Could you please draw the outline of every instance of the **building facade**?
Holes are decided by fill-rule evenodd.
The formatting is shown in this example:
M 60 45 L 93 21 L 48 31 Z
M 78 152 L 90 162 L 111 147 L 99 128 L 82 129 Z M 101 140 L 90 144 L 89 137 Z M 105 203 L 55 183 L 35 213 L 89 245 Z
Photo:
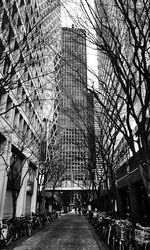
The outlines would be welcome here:
M 72 28 L 64 27 L 62 28 L 61 39 L 61 51 L 60 56 L 61 60 L 58 68 L 57 69 L 59 72 L 57 80 L 60 79 L 60 83 L 58 87 L 59 96 L 57 104 L 57 126 L 54 128 L 57 130 L 56 143 L 58 149 L 57 153 L 59 165 L 57 168 L 61 167 L 61 175 L 55 188 L 56 190 L 63 191 L 69 191 L 68 196 L 70 200 L 70 203 L 73 203 L 75 198 L 79 197 L 79 191 L 86 190 L 90 187 L 89 169 L 88 171 L 89 156 L 88 122 L 87 108 L 88 106 L 87 97 L 87 71 L 86 38 L 86 34 L 85 30 L 75 28 L 72 25 Z M 49 185 L 52 189 L 52 181 Z
M 100 119 L 106 128 L 106 135 L 103 139 L 103 145 L 110 150 L 107 152 L 113 152 L 112 164 L 115 181 L 117 206 L 116 209 L 122 218 L 127 218 L 127 216 L 131 216 L 135 222 L 146 224 L 150 217 L 147 191 L 144 185 L 139 167 L 135 159 L 139 159 L 143 160 L 143 155 L 141 145 L 140 146 L 136 144 L 137 136 L 136 138 L 137 125 L 132 114 L 128 108 L 129 102 L 133 103 L 133 108 L 135 116 L 139 119 L 141 111 L 140 99 L 137 94 L 136 89 L 140 89 L 140 81 L 144 83 L 147 79 L 140 78 L 139 69 L 132 64 L 132 57 L 135 51 L 133 50 L 132 45 L 134 38 L 129 38 L 129 34 L 131 27 L 127 28 L 124 21 L 120 21 L 123 13 L 120 12 L 113 1 L 109 1 L 105 0 L 103 6 L 97 1 L 95 1 L 97 20 L 97 24 L 99 24 L 105 15 L 104 19 L 109 28 L 107 31 L 103 25 L 102 30 L 97 27 L 98 51 L 98 69 L 100 101 L 108 108 L 107 110 L 114 120 L 114 124 L 120 127 L 118 131 L 113 128 L 116 126 L 112 126 L 112 122 L 108 121 L 108 117 L 105 112 L 106 110 L 101 104 L 101 112 Z M 107 188 L 105 184 L 105 179 L 101 186 L 100 209 L 106 211 L 112 209 L 111 204 L 112 195 L 113 186 L 108 176 L 107 179 Z M 136 18 L 139 12 L 143 13 L 143 20 L 145 17 L 146 7 L 141 6 L 141 2 L 137 5 L 133 16 L 132 9 L 132 5 L 127 7 L 132 11 L 128 13 L 128 17 L 136 27 Z M 110 52 L 114 53 L 114 57 L 117 62 L 117 66 L 126 71 L 128 77 L 121 82 L 125 84 L 120 84 L 121 80 L 113 67 L 115 64 L 110 55 Z M 134 157 L 131 151 L 130 136 L 127 144 L 127 134 L 130 130 L 134 146 L 136 143 Z M 116 132 L 117 136 L 114 141 L 115 148 L 111 147 L 110 137 L 106 137 L 110 132 L 111 138 Z M 147 65 L 149 65 L 149 59 L 147 56 L 148 50 L 149 50 L 147 46 L 143 54 L 143 58 L 146 58 Z M 146 22 L 144 28 L 139 27 L 143 33 L 148 29 Z M 146 92 L 143 86 L 140 93 L 144 96 Z M 129 86 L 131 87 L 131 91 L 127 92 L 123 90 L 123 85 L 127 91 Z M 102 31 L 104 44 L 103 44 L 100 36 L 99 35 Z M 120 133 L 120 128 L 124 128 L 125 133 Z M 104 8 L 108 16 L 108 20 L 104 13 Z M 149 106 L 146 111 L 149 118 Z M 109 49 L 104 50 L 108 45 Z M 148 135 L 145 141 L 149 140 Z M 134 33 L 138 36 L 138 31 Z M 125 67 L 120 67 L 121 63 Z M 131 82 L 136 82 L 135 86 Z M 101 167 L 99 162 L 97 167 Z M 127 64 L 131 66 L 128 69 Z M 105 46 L 102 48 L 101 43 Z M 146 68 L 144 72 L 148 72 Z M 146 38 L 147 45 L 149 44 Z M 106 143 L 109 141 L 108 146 Z M 117 42 L 115 39 L 117 36 Z
M 87 161 L 87 145 L 83 145 L 86 138 L 87 129 L 85 124 L 87 117 L 87 103 L 86 86 L 87 82 L 86 63 L 86 34 L 84 30 L 80 30 L 73 27 L 71 28 L 62 28 L 62 77 L 61 88 L 60 105 L 59 122 L 61 137 L 61 147 L 62 147 L 60 156 L 63 160 L 64 168 L 64 173 L 63 180 L 61 184 L 63 188 L 79 189 L 84 186 L 84 180 L 86 183 L 86 178 L 85 173 Z
M 45 122 L 43 125 L 43 118 L 51 112 L 50 102 L 45 106 L 46 94 L 53 91 L 50 79 L 53 78 L 50 73 L 54 70 L 50 66 L 48 71 L 46 62 L 47 60 L 46 45 L 50 38 L 44 35 L 44 30 L 42 25 L 45 25 L 44 19 L 41 13 L 38 0 L 28 0 L 8 1 L 2 0 L 0 3 L 0 16 L 1 20 L 0 35 L 0 163 L 1 167 L 0 182 L 0 220 L 4 217 L 11 217 L 13 215 L 19 216 L 36 211 L 37 187 L 38 186 L 37 177 L 38 171 L 42 163 L 42 158 L 40 157 L 42 137 L 45 132 Z M 58 5 L 54 4 L 52 11 L 57 10 Z M 53 20 L 57 17 L 53 15 L 52 22 L 52 27 L 54 25 Z M 49 81 L 49 88 L 45 85 Z M 46 17 L 52 13 L 48 12 Z M 53 36 L 51 33 L 51 41 Z

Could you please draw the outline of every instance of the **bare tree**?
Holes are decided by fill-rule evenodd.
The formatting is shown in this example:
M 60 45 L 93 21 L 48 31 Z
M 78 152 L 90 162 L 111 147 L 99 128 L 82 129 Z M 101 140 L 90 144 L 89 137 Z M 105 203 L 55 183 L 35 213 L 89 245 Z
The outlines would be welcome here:
M 41 209 L 41 204 L 43 196 L 43 191 L 48 188 L 51 191 L 52 197 L 53 198 L 57 187 L 60 187 L 62 181 L 63 181 L 65 170 L 66 170 L 65 165 L 64 159 L 61 159 L 61 145 L 58 141 L 54 143 L 56 145 L 48 145 L 48 147 L 46 150 L 45 159 L 43 159 L 43 155 L 41 158 L 40 156 L 40 164 L 37 178 L 38 186 L 38 195 L 39 201 L 38 206 L 40 212 Z
M 92 187 L 93 193 L 93 199 L 97 197 L 98 197 L 101 186 L 104 184 L 110 196 L 110 202 L 112 199 L 112 204 L 109 205 L 111 209 L 115 210 L 116 198 L 116 171 L 119 164 L 116 159 L 116 150 L 118 130 L 114 128 L 112 121 L 107 119 L 104 124 L 101 120 L 102 113 L 99 107 L 99 104 L 96 99 L 94 104 L 92 101 L 93 99 L 89 94 L 85 94 L 84 98 L 85 98 L 88 104 L 86 106 L 80 103 L 74 102 L 74 95 L 69 94 L 66 89 L 62 92 L 67 94 L 65 97 L 69 99 L 71 104 L 69 108 L 64 106 L 62 110 L 61 110 L 66 117 L 68 117 L 75 127 L 79 129 L 80 133 L 80 140 L 70 141 L 72 143 L 76 146 L 77 150 L 81 152 L 80 156 L 74 158 L 74 160 L 79 160 L 84 159 L 85 163 L 84 175 L 87 170 L 87 177 L 91 183 L 90 188 Z M 89 155 L 85 156 L 81 151 L 87 151 Z M 95 197 L 94 193 L 97 193 L 96 197 Z M 82 187 L 83 182 L 80 186 Z
M 104 188 L 102 188 L 104 185 L 109 197 L 110 204 L 110 209 L 115 210 L 116 201 L 117 197 L 116 190 L 116 175 L 117 169 L 120 163 L 118 158 L 116 158 L 116 148 L 118 144 L 117 136 L 118 134 L 118 130 L 114 128 L 113 129 L 113 124 L 110 119 L 108 120 L 105 119 L 105 123 L 104 124 L 101 120 L 101 114 L 102 116 L 101 110 L 96 108 L 95 113 L 95 130 L 96 130 L 95 134 L 96 156 L 98 168 L 97 169 L 97 177 L 100 181 L 99 186 L 100 184 L 99 191 Z M 123 164 L 122 160 L 121 163 Z
M 99 103 L 103 112 L 103 118 L 105 117 L 112 122 L 114 128 L 115 128 L 119 131 L 118 136 L 123 137 L 130 149 L 130 157 L 133 155 L 138 165 L 142 180 L 147 192 L 149 201 L 150 199 L 150 157 L 149 138 L 150 128 L 149 109 L 150 101 L 149 78 L 149 37 L 150 5 L 147 0 L 131 1 L 114 0 L 110 1 L 95 1 L 95 7 L 94 9 L 88 0 L 83 0 L 81 3 L 82 10 L 87 21 L 83 20 L 80 15 L 77 25 L 87 30 L 87 38 L 89 41 L 97 46 L 99 57 L 99 73 L 97 78 L 99 86 L 97 89 L 94 88 L 90 90 L 93 94 Z M 95 37 L 91 31 L 91 27 L 94 29 L 97 35 Z
M 18 140 L 18 145 L 16 144 L 12 145 L 10 149 L 12 156 L 11 154 L 10 162 L 7 162 L 5 153 L 6 147 L 4 143 L 0 150 L 0 156 L 2 159 L 5 165 L 5 170 L 8 178 L 7 185 L 7 189 L 11 189 L 12 199 L 13 210 L 12 217 L 15 218 L 16 216 L 16 212 L 17 200 L 19 196 L 22 187 L 28 175 L 28 178 L 31 174 L 32 176 L 32 172 L 35 171 L 35 176 L 37 173 L 37 166 L 39 151 L 38 145 L 37 145 L 35 140 L 33 139 L 27 140 L 27 138 L 23 139 L 21 136 Z
M 13 214 L 15 217 L 16 202 L 25 178 L 31 172 L 28 168 L 22 180 L 19 179 L 26 164 L 26 162 L 32 159 L 37 166 L 39 161 L 44 165 L 44 160 L 39 159 L 38 150 L 42 140 L 41 135 L 42 131 L 43 105 L 50 97 L 46 97 L 45 94 L 50 90 L 52 93 L 55 83 L 53 73 L 53 67 L 48 67 L 48 60 L 52 50 L 55 55 L 55 48 L 56 31 L 50 34 L 49 29 L 42 27 L 45 27 L 53 11 L 60 5 L 59 1 L 43 15 L 39 11 L 35 0 L 33 6 L 30 5 L 31 1 L 21 1 L 17 3 L 14 1 L 0 1 L 0 20 L 1 24 L 0 31 L 0 129 L 6 140 L 10 141 L 18 150 L 15 150 L 16 154 L 12 156 L 10 165 L 6 160 L 4 152 L 2 149 L 1 156 L 5 162 L 8 178 L 13 191 L 12 190 L 14 209 Z M 16 179 L 18 183 L 18 189 L 14 190 Z M 18 162 L 21 156 L 22 162 L 21 160 L 19 165 Z M 54 46 L 52 46 L 52 41 L 53 40 Z M 51 85 L 50 88 L 47 84 Z M 47 50 L 47 44 L 49 45 Z
M 38 96 L 39 101 L 45 101 L 46 98 L 43 94 L 43 89 L 45 93 L 49 89 L 46 84 L 48 83 L 52 85 L 53 81 L 52 79 L 53 71 L 52 67 L 48 67 L 48 57 L 50 57 L 52 50 L 55 50 L 52 44 L 56 38 L 54 32 L 50 36 L 50 32 L 45 28 L 46 24 L 45 23 L 49 21 L 50 12 L 46 13 L 45 15 L 41 15 L 35 2 L 35 8 L 34 13 L 32 8 L 24 17 L 24 22 L 18 14 L 18 10 L 15 2 L 10 2 L 5 5 L 1 2 L 0 9 L 0 19 L 1 23 L 0 32 L 0 104 L 1 102 L 0 117 L 6 113 L 11 109 L 15 107 L 19 107 L 28 102 L 29 102 L 29 98 L 36 106 Z M 6 110 L 5 108 L 7 104 L 6 95 L 8 92 L 12 99 L 16 99 L 12 106 Z M 24 88 L 26 93 L 28 93 L 28 98 L 22 96 L 20 92 L 21 86 Z M 48 10 L 52 12 L 57 8 L 60 3 L 57 0 L 53 9 Z M 22 12 L 25 8 L 24 3 L 20 3 L 19 7 Z M 55 87 L 51 85 L 51 90 Z M 26 8 L 29 8 L 28 3 Z M 49 45 L 47 50 L 47 44 Z

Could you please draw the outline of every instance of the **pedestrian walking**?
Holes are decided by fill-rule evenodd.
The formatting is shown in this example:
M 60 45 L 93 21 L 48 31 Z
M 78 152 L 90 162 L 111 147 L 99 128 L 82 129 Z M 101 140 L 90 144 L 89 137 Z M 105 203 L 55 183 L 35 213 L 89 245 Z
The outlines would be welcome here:
M 75 208 L 75 213 L 77 213 L 77 205 L 75 203 L 74 210 Z
M 79 216 L 81 213 L 81 206 L 79 206 L 78 208 Z

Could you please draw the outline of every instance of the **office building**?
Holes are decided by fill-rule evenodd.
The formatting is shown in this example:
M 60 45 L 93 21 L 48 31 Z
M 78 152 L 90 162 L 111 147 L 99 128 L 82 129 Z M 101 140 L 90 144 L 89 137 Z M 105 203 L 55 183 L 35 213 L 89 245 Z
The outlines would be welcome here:
M 45 129 L 43 123 L 44 116 L 50 114 L 51 108 L 47 106 L 53 103 L 45 104 L 46 95 L 53 91 L 53 84 L 51 87 L 51 80 L 54 77 L 48 72 L 53 72 L 53 68 L 50 64 L 48 71 L 46 62 L 48 58 L 46 56 L 47 45 L 50 37 L 45 37 L 44 29 L 45 25 L 45 21 L 42 16 L 38 0 L 26 0 L 10 1 L 0 0 L 0 7 L 1 24 L 0 31 L 0 162 L 1 166 L 0 183 L 0 220 L 5 216 L 11 217 L 13 212 L 13 206 L 12 193 L 14 194 L 16 206 L 16 216 L 19 216 L 36 211 L 37 197 L 37 190 L 38 186 L 37 177 L 38 171 L 41 166 L 40 146 L 43 139 L 43 133 Z M 54 24 L 56 24 L 56 11 L 58 18 L 59 4 L 53 4 L 53 7 L 46 17 L 51 16 L 48 24 L 53 26 L 53 33 L 57 36 Z M 51 34 L 51 44 L 53 36 L 53 34 Z M 48 109 L 45 111 L 45 106 Z
M 107 110 L 101 106 L 101 112 L 100 119 L 106 129 L 106 135 L 103 140 L 103 144 L 112 157 L 111 164 L 111 172 L 108 164 L 109 177 L 108 174 L 104 180 L 107 185 L 103 185 L 101 181 L 101 186 L 100 209 L 106 211 L 111 209 L 111 199 L 115 193 L 117 204 L 116 208 L 123 219 L 130 215 L 134 221 L 146 224 L 150 217 L 149 208 L 149 193 L 148 184 L 146 187 L 143 173 L 146 173 L 139 166 L 139 161 L 145 161 L 144 155 L 148 154 L 142 146 L 141 139 L 142 137 L 145 144 L 149 145 L 149 139 L 147 134 L 144 138 L 140 133 L 136 133 L 137 129 L 139 130 L 139 122 L 141 118 L 144 128 L 149 118 L 149 108 L 144 101 L 147 94 L 147 87 L 145 83 L 149 80 L 148 75 L 149 59 L 148 55 L 149 51 L 149 41 L 145 34 L 148 34 L 147 17 L 147 11 L 148 5 L 143 5 L 139 1 L 134 10 L 130 4 L 125 7 L 127 11 L 127 17 L 122 9 L 124 9 L 124 4 L 122 1 L 120 10 L 116 4 L 106 0 L 102 6 L 100 1 L 95 0 L 95 6 L 97 17 L 97 28 L 98 60 L 98 70 L 100 99 L 103 103 Z M 133 59 L 136 53 L 138 45 L 143 43 L 143 39 L 145 42 L 145 48 L 142 52 L 142 56 L 138 53 L 135 61 L 145 62 L 145 67 L 143 70 L 145 77 L 141 76 L 140 67 L 133 65 Z M 139 20 L 143 20 L 142 24 L 135 32 L 135 36 L 130 37 L 130 33 L 134 24 L 136 28 L 137 18 L 141 12 L 142 13 Z M 147 113 L 142 121 L 142 115 L 143 106 Z M 103 7 L 108 15 L 108 19 L 104 17 Z M 133 143 L 135 151 L 133 157 L 133 149 L 131 146 L 131 140 Z M 102 19 L 105 25 L 99 26 Z M 141 37 L 137 36 L 140 29 Z M 122 70 L 122 78 L 119 77 Z M 115 185 L 115 192 L 112 191 Z M 123 78 L 126 74 L 127 78 Z M 113 137 L 115 139 L 112 144 Z M 130 20 L 130 25 L 127 20 Z M 102 34 L 104 39 L 102 41 Z M 109 114 L 111 117 L 109 120 Z
M 61 184 L 62 187 L 68 189 L 81 189 L 86 182 L 86 174 L 85 176 L 87 165 L 88 150 L 86 142 L 87 135 L 86 121 L 87 123 L 87 99 L 86 86 L 87 82 L 86 61 L 86 34 L 84 30 L 77 29 L 73 27 L 71 28 L 62 28 L 62 72 L 61 91 L 60 102 L 59 125 L 60 127 L 61 149 L 62 147 L 60 156 L 63 160 L 64 173 L 63 180 Z
M 87 77 L 87 70 L 86 39 L 86 34 L 85 30 L 75 28 L 73 25 L 72 28 L 64 27 L 62 28 L 61 39 L 61 51 L 60 56 L 61 58 L 59 66 L 57 69 L 60 73 L 58 78 L 60 82 L 58 89 L 59 94 L 57 110 L 58 110 L 57 117 L 57 125 L 55 128 L 57 131 L 55 145 L 58 145 L 57 151 L 58 163 L 58 169 L 61 165 L 61 175 L 55 188 L 55 192 L 57 190 L 64 193 L 67 192 L 68 202 L 74 203 L 76 199 L 81 199 L 83 202 L 83 198 L 81 194 L 84 190 L 88 190 L 90 186 L 89 163 L 89 141 L 88 132 L 89 126 L 92 126 L 91 121 L 88 125 L 88 110 Z M 47 188 L 52 189 L 52 182 L 50 182 Z

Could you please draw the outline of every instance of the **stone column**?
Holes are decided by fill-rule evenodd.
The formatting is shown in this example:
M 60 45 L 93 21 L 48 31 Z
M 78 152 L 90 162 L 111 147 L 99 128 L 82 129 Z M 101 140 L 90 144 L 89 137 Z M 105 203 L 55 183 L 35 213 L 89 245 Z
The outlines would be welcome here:
M 35 176 L 34 181 L 33 192 L 31 200 L 31 214 L 32 212 L 35 213 L 36 211 L 37 197 L 37 180 Z
M 25 213 L 26 197 L 27 181 L 27 177 L 26 173 L 28 169 L 28 162 L 26 161 L 22 169 L 22 173 L 21 182 L 23 179 L 23 181 L 19 194 L 17 201 L 16 216 L 19 217 L 23 215 L 24 217 Z
M 5 204 L 5 200 L 7 187 L 8 174 L 10 162 L 11 153 L 10 149 L 11 147 L 11 143 L 8 141 L 4 147 L 4 151 L 3 156 L 5 160 L 5 163 L 4 161 L 1 156 L 0 159 L 0 221 L 2 220 L 4 211 Z

